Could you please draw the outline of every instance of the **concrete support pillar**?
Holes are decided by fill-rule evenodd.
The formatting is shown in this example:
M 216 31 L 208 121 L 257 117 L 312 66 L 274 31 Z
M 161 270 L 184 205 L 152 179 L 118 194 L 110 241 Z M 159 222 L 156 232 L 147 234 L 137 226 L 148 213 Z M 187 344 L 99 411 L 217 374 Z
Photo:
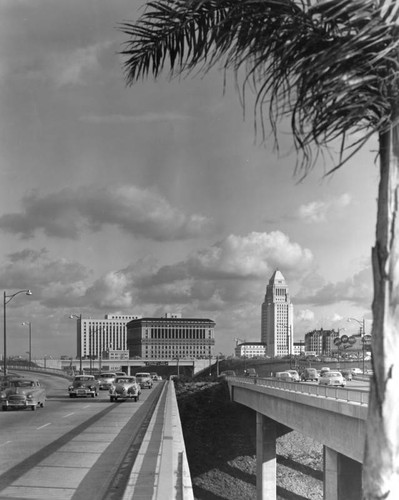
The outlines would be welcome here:
M 276 440 L 277 434 L 275 421 L 257 412 L 256 415 L 256 443 L 257 465 L 257 475 L 256 479 L 257 491 L 257 500 L 276 500 Z
M 324 500 L 362 500 L 362 464 L 325 446 L 323 450 L 324 458 Z

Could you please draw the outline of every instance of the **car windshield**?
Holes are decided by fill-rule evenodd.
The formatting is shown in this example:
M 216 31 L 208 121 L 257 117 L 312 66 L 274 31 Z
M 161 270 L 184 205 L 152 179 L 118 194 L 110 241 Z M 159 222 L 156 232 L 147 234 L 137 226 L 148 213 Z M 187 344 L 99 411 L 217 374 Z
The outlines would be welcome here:
M 121 377 L 116 379 L 116 383 L 131 383 L 135 381 L 135 378 L 131 377 Z
M 100 377 L 107 378 L 111 378 L 116 376 L 115 374 L 111 373 L 104 373 L 100 375 Z
M 341 375 L 340 373 L 336 372 L 331 372 L 327 374 L 327 376 L 332 377 L 340 377 Z
M 80 376 L 82 377 L 77 377 L 76 376 L 75 381 L 86 381 L 93 380 L 94 377 L 86 376 Z
M 11 381 L 10 384 L 11 386 L 16 387 L 33 387 L 37 384 L 33 381 L 29 380 L 17 380 L 15 381 Z

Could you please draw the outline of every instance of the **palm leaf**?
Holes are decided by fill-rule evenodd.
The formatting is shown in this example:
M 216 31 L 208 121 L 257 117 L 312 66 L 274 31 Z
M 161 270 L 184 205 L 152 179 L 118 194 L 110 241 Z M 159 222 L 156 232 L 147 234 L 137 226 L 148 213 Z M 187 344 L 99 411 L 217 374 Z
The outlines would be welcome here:
M 124 64 L 128 86 L 150 74 L 156 77 L 165 69 L 169 69 L 171 75 L 189 73 L 195 69 L 206 73 L 217 64 L 226 71 L 232 70 L 242 87 L 243 96 L 250 86 L 256 93 L 255 122 L 260 122 L 264 139 L 264 118 L 266 109 L 277 140 L 277 125 L 282 117 L 290 116 L 295 145 L 303 154 L 301 164 L 306 170 L 313 164 L 311 144 L 324 148 L 340 136 L 342 154 L 338 162 L 339 167 L 351 155 L 350 146 L 345 145 L 353 132 L 363 132 L 364 139 L 356 148 L 360 147 L 372 133 L 382 131 L 392 124 L 392 96 L 396 95 L 398 72 L 398 11 L 395 1 L 357 0 L 161 0 L 148 3 L 146 11 L 136 23 L 125 22 L 119 28 L 129 37 L 122 52 L 126 59 Z

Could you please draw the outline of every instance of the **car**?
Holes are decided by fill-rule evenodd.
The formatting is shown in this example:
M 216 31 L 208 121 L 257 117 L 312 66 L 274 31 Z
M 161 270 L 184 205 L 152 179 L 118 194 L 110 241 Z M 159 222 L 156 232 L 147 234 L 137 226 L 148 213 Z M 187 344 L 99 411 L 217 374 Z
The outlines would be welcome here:
M 85 375 L 76 375 L 68 388 L 70 398 L 83 397 L 93 397 L 98 396 L 99 392 L 99 382 L 94 375 Z
M 155 372 L 151 372 L 150 374 L 153 381 L 158 381 L 162 380 L 162 377 L 160 376 Z
M 6 386 L 1 393 L 1 402 L 2 410 L 6 411 L 10 408 L 24 408 L 22 409 L 30 408 L 33 412 L 39 407 L 44 407 L 46 399 L 46 391 L 37 379 L 29 378 L 16 378 L 7 380 Z
M 330 368 L 328 367 L 322 367 L 320 370 L 320 376 L 322 376 L 326 373 L 330 371 Z
M 322 374 L 319 379 L 319 385 L 334 386 L 338 386 L 345 387 L 346 383 L 346 380 L 340 372 L 334 371 L 330 371 L 325 372 L 323 376 Z
M 149 372 L 140 372 L 136 373 L 136 375 L 137 381 L 140 385 L 142 389 L 145 388 L 151 389 L 153 385 L 153 382 L 151 376 Z
M 275 374 L 277 380 L 284 381 L 292 382 L 293 380 L 291 373 L 287 372 L 289 371 L 285 371 L 283 372 L 276 372 L 276 376 Z
M 315 368 L 307 367 L 309 368 L 305 368 L 301 375 L 301 381 L 306 381 L 310 380 L 313 381 L 317 381 L 319 377 L 319 375 L 316 369 Z
M 244 371 L 244 375 L 248 377 L 257 377 L 257 373 L 255 369 L 253 368 L 249 368 L 245 370 Z
M 351 381 L 352 379 L 352 374 L 351 370 L 345 369 L 341 370 L 340 371 L 340 372 L 347 381 Z
M 98 379 L 99 383 L 99 389 L 102 390 L 109 390 L 116 377 L 116 376 L 115 372 L 105 372 L 100 374 Z
M 110 402 L 115 402 L 119 400 L 126 399 L 134 399 L 135 402 L 137 402 L 141 393 L 141 388 L 135 376 L 126 376 L 122 376 L 116 377 L 109 390 L 110 396 Z
M 126 372 L 122 371 L 116 371 L 115 373 L 116 377 L 120 377 L 127 376 Z
M 351 368 L 351 371 L 352 375 L 356 375 L 363 374 L 363 371 L 359 368 Z
M 295 370 L 287 370 L 287 372 L 291 374 L 292 379 L 294 382 L 298 382 L 300 381 L 300 377 L 298 372 Z

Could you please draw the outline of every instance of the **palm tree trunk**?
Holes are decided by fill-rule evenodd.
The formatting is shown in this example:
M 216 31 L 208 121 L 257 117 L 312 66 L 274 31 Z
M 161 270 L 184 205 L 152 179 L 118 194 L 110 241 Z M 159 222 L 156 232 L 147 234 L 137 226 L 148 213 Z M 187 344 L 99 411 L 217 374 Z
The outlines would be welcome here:
M 399 183 L 399 126 L 394 124 L 390 130 L 380 135 L 380 177 L 376 233 L 376 243 L 372 253 L 372 260 L 374 283 L 372 345 L 374 374 L 371 381 L 368 419 L 367 424 L 365 454 L 363 468 L 363 500 L 399 499 L 399 317 L 399 229 L 398 225 Z M 395 123 L 398 112 L 391 122 Z

